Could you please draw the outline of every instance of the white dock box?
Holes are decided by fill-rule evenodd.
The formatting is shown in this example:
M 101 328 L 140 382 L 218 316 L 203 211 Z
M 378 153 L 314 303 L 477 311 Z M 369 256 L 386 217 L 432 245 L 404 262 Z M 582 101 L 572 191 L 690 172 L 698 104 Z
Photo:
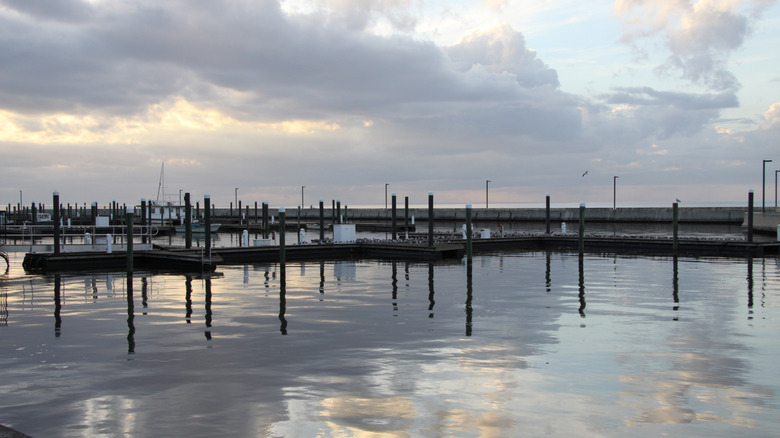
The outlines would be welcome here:
M 352 243 L 356 241 L 356 237 L 355 224 L 336 224 L 333 226 L 334 234 L 334 243 Z

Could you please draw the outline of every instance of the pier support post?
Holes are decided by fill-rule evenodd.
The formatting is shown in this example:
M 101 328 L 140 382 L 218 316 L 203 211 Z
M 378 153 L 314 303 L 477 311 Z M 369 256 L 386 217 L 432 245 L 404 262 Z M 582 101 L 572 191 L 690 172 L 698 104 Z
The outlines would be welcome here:
M 323 199 L 319 199 L 319 243 L 322 244 L 324 240 L 324 203 Z
M 285 230 L 286 232 L 285 223 L 285 215 L 286 217 L 285 207 L 279 207 L 278 211 L 279 217 L 279 261 L 281 266 L 284 267 L 286 262 L 285 239 Z
M 210 261 L 211 257 L 211 216 L 210 195 L 205 193 L 204 198 L 204 209 L 205 243 L 205 250 L 206 256 Z
M 238 200 L 237 203 L 237 216 L 239 224 L 240 225 L 244 224 L 243 223 L 242 212 L 242 200 Z
M 263 239 L 269 239 L 269 223 L 268 218 L 269 210 L 268 201 L 262 201 L 262 231 Z
M 141 212 L 140 210 L 141 217 L 141 222 L 140 222 L 142 229 L 142 243 L 147 244 L 147 234 L 151 237 L 151 227 L 146 228 L 147 222 L 147 207 L 145 198 L 141 198 Z
M 341 210 L 341 205 L 340 200 L 336 200 L 336 208 L 335 223 L 341 224 L 342 223 Z
M 405 240 L 408 240 L 409 224 L 409 200 L 408 196 L 405 196 L 405 207 L 404 214 L 405 220 L 404 224 L 405 228 Z
M 396 194 L 394 191 L 391 196 L 392 201 L 391 220 L 392 218 L 391 235 L 391 240 L 396 242 L 397 238 L 397 201 Z
M 551 214 L 550 205 L 551 207 L 550 200 L 550 194 L 546 194 L 546 233 L 547 235 L 551 234 Z
M 434 196 L 433 192 L 429 192 L 428 201 L 428 246 L 433 248 L 434 244 Z
M 467 263 L 471 264 L 472 260 L 472 206 L 469 202 L 466 206 L 466 245 Z
M 60 210 L 59 206 L 60 204 L 58 191 L 53 191 L 53 224 L 54 254 L 60 254 Z
M 91 205 L 91 221 L 92 225 L 97 225 L 97 221 L 96 223 L 97 217 L 98 207 L 97 202 L 93 202 Z
M 675 256 L 678 254 L 679 240 L 678 241 L 679 227 L 679 211 L 678 204 L 676 201 L 673 205 L 673 252 Z
M 750 189 L 748 199 L 748 213 L 747 236 L 747 242 L 753 242 L 753 232 L 754 210 L 754 193 L 753 189 Z
M 126 208 L 126 237 L 127 269 L 127 273 L 131 273 L 134 271 L 133 260 L 133 254 L 134 214 L 134 210 L 132 206 Z
M 191 249 L 192 245 L 192 208 L 191 204 L 190 193 L 186 192 L 184 195 L 185 209 L 185 249 Z
M 584 202 L 580 204 L 579 211 L 579 253 L 581 257 L 584 252 L 584 243 L 585 221 L 585 215 L 586 205 Z

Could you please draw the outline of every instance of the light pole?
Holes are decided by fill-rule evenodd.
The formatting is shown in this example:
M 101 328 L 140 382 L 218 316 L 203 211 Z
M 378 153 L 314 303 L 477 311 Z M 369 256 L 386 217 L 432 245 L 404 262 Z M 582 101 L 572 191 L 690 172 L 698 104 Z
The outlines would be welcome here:
M 775 208 L 779 207 L 778 206 L 778 195 L 777 197 L 778 189 L 778 174 L 780 171 L 780 170 L 775 170 Z
M 301 187 L 301 207 L 302 209 L 305 208 L 304 205 L 304 190 L 306 186 L 304 185 L 302 186 Z
M 389 184 L 390 183 L 385 183 L 385 209 L 387 209 L 388 199 L 387 191 Z
M 238 209 L 237 193 L 239 188 L 236 187 L 234 190 L 235 194 L 235 204 L 234 204 L 236 209 Z M 240 213 L 239 211 L 239 215 L 240 217 Z
M 764 159 L 762 165 L 762 214 L 765 210 L 765 166 L 767 162 L 772 162 L 772 159 L 768 160 Z
M 489 182 L 490 184 L 491 180 L 486 180 L 486 209 L 488 209 L 489 203 L 489 192 L 488 194 L 489 187 Z
M 616 208 L 616 179 L 620 176 L 613 176 L 613 210 L 617 209 Z

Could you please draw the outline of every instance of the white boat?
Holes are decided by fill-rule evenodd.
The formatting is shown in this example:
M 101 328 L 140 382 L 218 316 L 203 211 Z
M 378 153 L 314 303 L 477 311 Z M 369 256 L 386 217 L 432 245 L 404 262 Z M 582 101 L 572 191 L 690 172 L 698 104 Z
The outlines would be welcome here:
M 206 229 L 205 227 L 205 223 L 201 222 L 196 222 L 192 224 L 191 229 L 193 233 L 205 233 Z M 221 226 L 219 222 L 210 224 L 210 229 L 212 233 L 217 232 Z M 185 233 L 186 231 L 185 225 L 176 225 L 175 228 L 176 233 Z

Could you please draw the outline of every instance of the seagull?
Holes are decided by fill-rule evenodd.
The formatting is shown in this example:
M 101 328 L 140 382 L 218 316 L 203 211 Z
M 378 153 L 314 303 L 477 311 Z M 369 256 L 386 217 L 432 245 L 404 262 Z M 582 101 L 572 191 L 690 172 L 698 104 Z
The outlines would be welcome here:
M 676 202 L 681 203 L 682 201 L 678 198 L 676 198 Z
M 586 176 L 588 174 L 588 170 L 586 170 L 582 175 L 582 177 Z

